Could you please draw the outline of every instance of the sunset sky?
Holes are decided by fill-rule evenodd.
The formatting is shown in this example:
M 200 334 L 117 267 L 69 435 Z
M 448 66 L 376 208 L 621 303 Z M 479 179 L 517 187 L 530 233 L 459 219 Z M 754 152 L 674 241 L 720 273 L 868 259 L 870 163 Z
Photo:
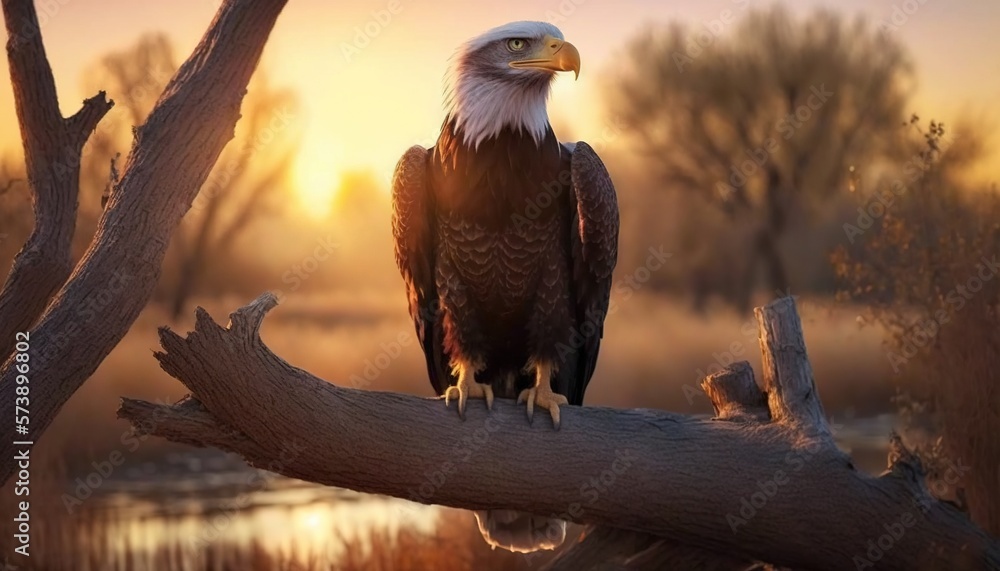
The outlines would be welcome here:
M 770 3 L 751 0 L 517 0 L 473 3 L 455 0 L 354 0 L 348 1 L 290 0 L 265 51 L 263 65 L 276 83 L 295 89 L 303 102 L 295 117 L 305 134 L 297 180 L 317 199 L 335 185 L 339 173 L 349 169 L 373 169 L 386 178 L 403 150 L 414 143 L 431 144 L 440 125 L 442 82 L 448 59 L 460 42 L 492 26 L 520 19 L 552 19 L 582 53 L 583 67 L 579 82 L 563 76 L 556 83 L 549 111 L 555 124 L 574 124 L 573 137 L 593 141 L 604 129 L 598 89 L 603 71 L 612 68 L 626 41 L 646 24 L 681 20 L 696 25 L 718 18 L 725 9 L 738 13 L 750 7 L 765 7 Z M 963 112 L 979 117 L 994 117 L 992 107 L 1000 100 L 1000 2 L 975 0 L 807 0 L 791 3 L 799 13 L 824 6 L 851 14 L 864 14 L 877 21 L 888 20 L 896 6 L 914 11 L 896 33 L 911 50 L 918 68 L 919 87 L 914 110 L 928 117 L 951 119 Z M 108 51 L 126 48 L 144 33 L 162 31 L 174 41 L 179 61 L 189 54 L 220 4 L 217 0 L 52 0 L 57 10 L 40 8 L 46 47 L 55 73 L 64 114 L 74 113 L 85 94 L 82 90 L 84 69 Z M 19 150 L 11 90 L 0 88 L 0 149 Z M 365 26 L 378 32 L 348 57 L 345 52 Z M 384 26 L 370 24 L 377 10 L 388 14 L 391 6 L 396 12 Z M 0 73 L 7 77 L 6 58 L 0 64 Z

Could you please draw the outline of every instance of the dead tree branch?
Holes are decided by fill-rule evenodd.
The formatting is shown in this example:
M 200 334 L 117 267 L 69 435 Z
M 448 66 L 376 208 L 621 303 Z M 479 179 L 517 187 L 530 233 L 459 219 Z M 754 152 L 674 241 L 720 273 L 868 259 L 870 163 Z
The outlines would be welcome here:
M 93 241 L 69 280 L 57 293 L 30 333 L 31 434 L 14 437 L 14 422 L 4 422 L 0 447 L 0 485 L 10 477 L 15 467 L 13 440 L 37 440 L 62 406 L 116 346 L 152 296 L 169 240 L 233 133 L 248 82 L 285 0 L 226 0 L 189 59 L 177 71 L 144 124 L 135 129 L 135 139 L 120 180 L 113 188 Z M 104 95 L 88 101 L 83 111 L 63 123 L 59 121 L 52 78 L 44 54 L 31 0 L 4 0 L 3 5 L 9 34 L 12 76 L 29 163 L 28 170 L 34 189 L 50 202 L 66 201 L 76 204 L 76 175 L 53 187 L 45 152 L 56 144 L 55 137 L 75 127 L 73 144 L 80 144 L 100 115 Z M 12 356 L 0 371 L 0 418 L 15 418 L 15 381 L 18 373 Z M 56 235 L 43 237 L 39 244 L 61 244 L 73 231 L 64 221 L 69 204 L 57 204 L 58 221 L 39 217 L 37 227 Z M 16 319 L 16 328 L 25 329 L 34 320 Z M 0 332 L 0 344 L 12 342 L 14 335 Z M 32 286 L 31 297 L 43 297 L 37 286 Z M 11 325 L 0 312 L 1 330 Z M 48 257 L 39 257 L 38 264 L 51 265 Z
M 265 313 L 276 305 L 275 296 L 268 293 L 231 315 L 224 329 L 199 308 L 194 332 L 183 337 L 161 328 L 162 352 L 155 354 L 162 367 L 192 390 L 191 399 L 169 407 L 124 399 L 119 415 L 131 421 L 137 430 L 192 444 L 214 446 L 239 453 L 252 465 L 322 484 L 473 510 L 505 508 L 556 516 L 573 521 L 636 531 L 669 541 L 660 547 L 683 546 L 741 561 L 760 561 L 802 569 L 841 570 L 877 556 L 877 569 L 1000 569 L 1000 545 L 951 506 L 932 498 L 923 484 L 923 471 L 910 455 L 896 452 L 891 469 L 878 478 L 859 472 L 832 441 L 809 372 L 800 322 L 792 299 L 785 298 L 757 311 L 763 348 L 770 366 L 764 377 L 770 419 L 756 413 L 718 420 L 703 420 L 652 410 L 616 410 L 598 407 L 566 407 L 560 432 L 543 423 L 527 424 L 522 407 L 498 400 L 492 412 L 471 406 L 464 423 L 439 400 L 337 387 L 292 366 L 269 351 L 257 334 Z M 737 368 L 730 377 L 743 383 L 741 390 L 711 389 L 717 410 L 759 410 L 761 397 L 746 385 L 746 368 Z
M 0 363 L 6 360 L 14 345 L 16 332 L 28 330 L 37 320 L 52 297 L 65 282 L 72 268 L 71 247 L 77 213 L 80 160 L 83 146 L 90 134 L 113 105 L 102 92 L 85 101 L 81 109 L 70 118 L 61 117 L 54 78 L 45 53 L 34 3 L 30 0 L 3 0 L 2 5 L 8 38 L 7 51 L 15 105 L 21 133 L 28 183 L 33 199 L 34 229 L 16 258 L 0 292 Z

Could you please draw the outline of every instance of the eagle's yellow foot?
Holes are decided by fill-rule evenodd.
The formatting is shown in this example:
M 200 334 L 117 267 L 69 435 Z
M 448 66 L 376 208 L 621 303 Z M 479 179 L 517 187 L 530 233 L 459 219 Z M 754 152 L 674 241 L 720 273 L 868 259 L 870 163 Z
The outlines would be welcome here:
M 533 414 L 535 405 L 548 410 L 552 418 L 555 430 L 560 428 L 560 405 L 568 404 L 567 398 L 560 394 L 553 392 L 551 388 L 551 379 L 554 369 L 550 364 L 538 364 L 536 368 L 536 384 L 533 388 L 522 390 L 517 399 L 518 404 L 523 401 L 527 403 L 527 413 L 529 424 L 533 419 Z
M 458 379 L 455 385 L 450 386 L 445 392 L 445 403 L 448 408 L 453 394 L 457 398 L 459 415 L 464 421 L 464 415 L 467 399 L 472 398 L 486 399 L 487 408 L 491 411 L 494 398 L 492 387 L 487 384 L 482 384 L 475 382 L 475 373 L 483 366 L 469 363 L 459 363 L 452 367 Z

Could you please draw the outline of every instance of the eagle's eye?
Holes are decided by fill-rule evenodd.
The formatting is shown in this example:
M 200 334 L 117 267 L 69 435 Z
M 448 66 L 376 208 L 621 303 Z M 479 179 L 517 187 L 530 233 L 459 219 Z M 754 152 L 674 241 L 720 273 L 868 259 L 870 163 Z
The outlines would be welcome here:
M 525 49 L 527 45 L 527 41 L 524 39 L 518 38 L 514 38 L 508 40 L 506 44 L 509 51 L 514 52 L 519 52 Z

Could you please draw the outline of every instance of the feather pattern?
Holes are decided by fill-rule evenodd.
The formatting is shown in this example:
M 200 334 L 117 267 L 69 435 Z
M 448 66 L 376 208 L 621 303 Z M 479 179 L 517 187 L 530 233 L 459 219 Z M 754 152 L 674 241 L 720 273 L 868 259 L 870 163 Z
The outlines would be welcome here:
M 396 258 L 407 287 L 411 314 L 425 353 L 433 387 L 439 394 L 455 381 L 446 364 L 457 357 L 484 361 L 486 368 L 476 380 L 492 384 L 498 397 L 514 398 L 519 390 L 531 386 L 534 378 L 523 369 L 541 358 L 557 363 L 553 389 L 579 405 L 594 370 L 609 302 L 612 272 L 616 262 L 619 219 L 614 187 L 605 168 L 590 146 L 580 142 L 571 153 L 548 129 L 540 150 L 527 135 L 506 128 L 476 151 L 462 143 L 462 135 L 454 121 L 445 124 L 437 145 L 429 151 L 418 147 L 407 152 L 397 167 L 393 191 Z

